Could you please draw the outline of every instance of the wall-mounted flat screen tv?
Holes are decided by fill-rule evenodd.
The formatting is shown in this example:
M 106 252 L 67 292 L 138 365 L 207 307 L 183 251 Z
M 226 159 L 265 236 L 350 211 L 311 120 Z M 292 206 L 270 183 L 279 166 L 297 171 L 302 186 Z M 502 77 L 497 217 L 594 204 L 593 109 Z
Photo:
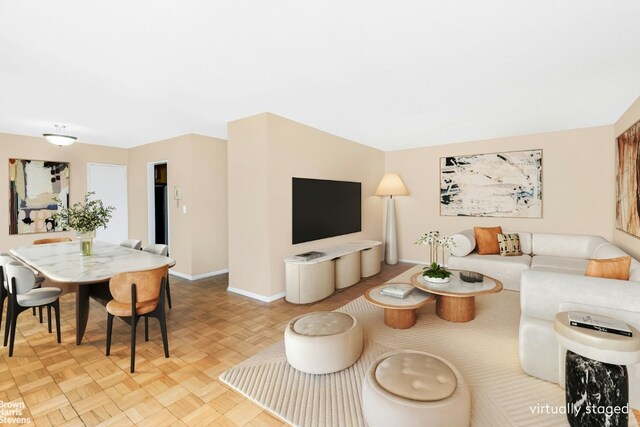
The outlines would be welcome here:
M 357 232 L 361 231 L 361 183 L 353 182 L 300 178 L 292 177 L 292 230 L 293 234 L 292 243 L 294 244 Z

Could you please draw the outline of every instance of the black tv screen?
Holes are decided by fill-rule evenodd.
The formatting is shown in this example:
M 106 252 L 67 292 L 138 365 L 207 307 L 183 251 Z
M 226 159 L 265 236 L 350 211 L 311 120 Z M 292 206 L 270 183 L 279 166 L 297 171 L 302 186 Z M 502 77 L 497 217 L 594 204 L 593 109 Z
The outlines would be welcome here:
M 293 221 L 292 228 L 293 234 L 292 243 L 296 244 L 361 231 L 361 183 L 353 182 L 299 178 L 293 177 L 292 182 L 292 189 Z

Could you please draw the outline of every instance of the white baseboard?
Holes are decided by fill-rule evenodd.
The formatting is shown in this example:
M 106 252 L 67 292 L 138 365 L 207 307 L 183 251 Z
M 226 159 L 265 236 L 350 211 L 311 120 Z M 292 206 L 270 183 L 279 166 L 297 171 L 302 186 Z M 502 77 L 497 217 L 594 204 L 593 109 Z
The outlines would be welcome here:
M 421 260 L 414 260 L 400 259 L 399 262 L 408 263 L 418 264 L 423 265 L 427 265 L 429 264 L 425 261 Z
M 241 289 L 230 286 L 227 289 L 227 291 L 237 294 L 249 297 L 260 301 L 269 303 L 281 298 L 285 297 L 285 291 L 271 296 L 265 296 L 255 293 Z
M 230 271 L 227 269 L 223 269 L 221 270 L 215 271 L 201 274 L 197 275 L 190 275 L 176 271 L 172 270 L 169 271 L 169 274 L 191 281 L 202 279 L 227 273 Z

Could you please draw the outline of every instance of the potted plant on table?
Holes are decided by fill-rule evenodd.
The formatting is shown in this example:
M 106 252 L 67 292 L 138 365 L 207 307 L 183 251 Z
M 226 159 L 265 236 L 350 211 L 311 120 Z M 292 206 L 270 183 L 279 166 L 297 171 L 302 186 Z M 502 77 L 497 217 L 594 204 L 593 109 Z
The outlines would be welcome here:
M 426 281 L 437 283 L 448 283 L 452 274 L 452 273 L 445 268 L 444 265 L 440 265 L 440 254 L 442 257 L 442 261 L 444 264 L 445 251 L 450 249 L 455 246 L 455 243 L 451 237 L 447 236 L 442 236 L 441 238 L 439 231 L 431 231 L 418 238 L 415 244 L 418 245 L 428 246 L 430 251 L 430 264 L 423 269 L 423 275 Z
M 84 202 L 78 202 L 67 208 L 63 207 L 62 203 L 59 199 L 55 199 L 59 207 L 58 211 L 53 218 L 64 228 L 69 228 L 75 230 L 80 243 L 80 251 L 83 256 L 88 256 L 93 254 L 93 240 L 95 237 L 95 230 L 99 227 L 105 228 L 112 216 L 115 207 L 111 206 L 104 206 L 104 203 L 98 199 L 90 200 L 91 196 L 96 192 L 87 192 L 84 198 Z

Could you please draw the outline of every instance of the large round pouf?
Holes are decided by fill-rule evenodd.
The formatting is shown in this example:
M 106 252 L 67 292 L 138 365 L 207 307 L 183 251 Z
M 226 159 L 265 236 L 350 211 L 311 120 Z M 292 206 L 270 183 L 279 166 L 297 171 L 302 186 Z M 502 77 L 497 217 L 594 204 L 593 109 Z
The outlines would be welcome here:
M 349 314 L 340 312 L 315 312 L 294 318 L 287 326 L 284 336 L 286 357 L 288 362 L 297 370 L 311 374 L 325 374 L 340 371 L 354 364 L 360 356 L 363 346 L 363 335 L 362 328 L 355 317 Z
M 470 425 L 470 392 L 460 373 L 451 363 L 440 357 L 432 354 L 409 350 L 400 350 L 384 354 L 372 363 L 363 381 L 362 404 L 364 417 L 369 427 L 399 426 L 406 427 L 414 426 L 447 427 L 452 426 L 461 427 Z

